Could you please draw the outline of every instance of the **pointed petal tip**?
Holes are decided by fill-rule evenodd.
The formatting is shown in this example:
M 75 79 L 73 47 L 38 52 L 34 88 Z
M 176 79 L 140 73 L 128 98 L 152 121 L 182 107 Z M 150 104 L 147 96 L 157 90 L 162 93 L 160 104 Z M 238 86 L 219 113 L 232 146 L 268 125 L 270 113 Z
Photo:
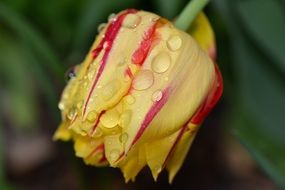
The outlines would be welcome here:
M 61 124 L 54 134 L 52 138 L 54 142 L 55 141 L 60 140 L 64 141 L 68 141 L 70 140 L 72 136 L 71 137 L 71 132 L 66 128 L 65 128 L 64 124 Z

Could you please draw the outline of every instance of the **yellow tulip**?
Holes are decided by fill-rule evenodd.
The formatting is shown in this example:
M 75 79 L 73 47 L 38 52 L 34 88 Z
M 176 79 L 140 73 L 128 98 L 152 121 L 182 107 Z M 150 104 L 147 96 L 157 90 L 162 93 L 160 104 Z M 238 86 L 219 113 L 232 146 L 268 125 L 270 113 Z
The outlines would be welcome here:
M 169 171 L 169 181 L 171 182 L 181 166 L 200 124 L 221 96 L 222 88 L 222 79 L 218 67 L 213 62 L 207 52 L 214 58 L 214 35 L 206 18 L 203 14 L 199 15 L 189 31 L 193 37 L 186 33 L 175 28 L 171 22 L 152 13 L 130 9 L 122 12 L 110 19 L 107 25 L 101 30 L 84 61 L 74 69 L 75 76 L 71 78 L 63 92 L 59 105 L 62 115 L 62 123 L 54 135 L 54 139 L 73 140 L 76 156 L 82 157 L 87 164 L 98 166 L 104 166 L 119 167 L 122 171 L 126 181 L 134 180 L 137 174 L 144 166 L 148 165 L 154 178 L 165 168 Z

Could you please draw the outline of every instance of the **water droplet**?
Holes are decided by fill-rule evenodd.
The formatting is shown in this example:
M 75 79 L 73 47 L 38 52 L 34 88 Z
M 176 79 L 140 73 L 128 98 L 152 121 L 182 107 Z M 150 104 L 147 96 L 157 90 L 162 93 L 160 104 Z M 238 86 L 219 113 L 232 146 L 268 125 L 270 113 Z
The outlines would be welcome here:
M 103 87 L 100 85 L 98 85 L 97 88 L 100 89 Z
M 161 90 L 158 90 L 154 92 L 152 96 L 152 100 L 155 102 L 160 101 L 163 95 Z
M 87 119 L 86 117 L 87 121 L 88 121 L 92 123 L 96 120 L 97 116 L 97 115 L 96 111 L 92 111 L 87 114 Z
M 111 44 L 109 41 L 105 41 L 103 45 L 103 49 L 106 51 L 110 49 L 111 47 L 110 43 Z
M 97 145 L 97 141 L 95 140 L 91 140 L 90 143 L 90 145 L 94 147 L 95 146 Z
M 177 36 L 172 36 L 168 39 L 167 44 L 167 46 L 170 50 L 175 51 L 179 49 L 181 47 L 182 43 L 182 40 L 179 36 L 175 35 Z
M 148 70 L 141 70 L 135 77 L 133 81 L 133 88 L 136 90 L 143 90 L 147 89 L 152 86 L 152 85 L 154 81 L 154 77 L 152 71 Z
M 165 52 L 162 52 L 158 54 L 153 60 L 151 66 L 153 71 L 157 73 L 163 73 L 167 71 L 170 66 L 171 62 L 171 59 L 169 55 Z
M 107 112 L 100 118 L 100 120 L 102 124 L 105 128 L 112 128 L 116 126 L 117 126 L 117 123 L 118 125 L 120 119 L 119 114 L 116 110 L 112 110 Z
M 91 71 L 89 71 L 87 75 L 88 79 L 88 80 L 92 80 L 94 75 L 94 73 L 91 69 Z
M 126 133 L 122 133 L 119 137 L 120 142 L 122 143 L 126 143 L 128 139 L 128 134 Z
M 69 120 L 73 120 L 77 114 L 77 109 L 74 107 L 72 107 L 69 111 L 67 115 L 67 117 Z
M 92 135 L 94 138 L 99 137 L 103 135 L 103 133 L 102 129 L 101 129 L 98 127 L 97 127 Z
M 121 115 L 120 120 L 120 126 L 123 128 L 127 126 L 129 125 L 127 124 L 129 124 L 131 120 L 132 112 L 129 110 L 124 111 Z
M 106 101 L 112 98 L 120 88 L 120 82 L 116 80 L 111 81 L 108 85 L 107 83 L 106 87 L 105 85 L 102 91 L 103 99 Z
M 67 82 L 72 79 L 76 77 L 76 69 L 77 71 L 76 66 L 72 66 L 74 67 L 71 67 L 67 70 L 65 74 L 65 78 L 66 82 Z
M 106 27 L 106 23 L 102 23 L 97 27 L 97 31 L 100 32 Z
M 121 57 L 123 58 L 119 59 L 118 64 L 118 66 L 123 66 L 124 65 L 126 61 L 125 57 Z
M 116 14 L 115 13 L 111 13 L 108 17 L 108 21 L 110 22 L 115 20 L 116 18 Z
M 161 166 L 158 165 L 153 168 L 155 172 L 156 170 L 156 173 L 160 173 L 162 169 Z
M 118 149 L 114 149 L 110 151 L 110 160 L 112 161 L 116 161 L 119 157 L 119 150 Z
M 76 106 L 77 106 L 77 109 L 81 110 L 83 106 L 84 102 L 83 100 L 81 101 L 79 101 Z
M 123 25 L 124 27 L 133 29 L 137 27 L 141 21 L 141 17 L 135 14 L 128 14 L 125 19 L 124 18 Z
M 129 95 L 127 96 L 126 97 L 126 102 L 131 105 L 131 104 L 135 103 L 135 97 L 131 96 L 133 95 Z
M 58 107 L 60 110 L 64 110 L 65 105 L 64 104 L 64 103 L 60 101 L 58 105 Z

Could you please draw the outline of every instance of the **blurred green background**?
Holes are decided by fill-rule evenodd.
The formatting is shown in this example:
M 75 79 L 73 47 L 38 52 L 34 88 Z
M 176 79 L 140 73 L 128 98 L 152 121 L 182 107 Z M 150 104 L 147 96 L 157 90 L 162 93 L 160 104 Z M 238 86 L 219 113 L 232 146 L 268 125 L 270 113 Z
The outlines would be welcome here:
M 130 7 L 152 11 L 170 19 L 174 18 L 186 4 L 188 0 L 77 0 L 12 0 L 0 0 L 0 145 L 0 189 L 41 189 L 66 189 L 70 190 L 85 189 L 107 190 L 150 189 L 265 189 L 280 189 L 285 188 L 285 33 L 285 0 L 212 0 L 205 10 L 216 32 L 218 56 L 218 62 L 224 77 L 225 90 L 222 99 L 203 125 L 182 168 L 171 186 L 167 184 L 167 174 L 163 171 L 156 184 L 152 179 L 150 172 L 147 168 L 141 172 L 134 183 L 125 184 L 120 170 L 111 168 L 97 168 L 85 166 L 82 161 L 74 156 L 72 143 L 53 142 L 51 138 L 60 120 L 60 113 L 56 106 L 65 83 L 64 73 L 71 66 L 79 63 L 84 57 L 97 33 L 97 26 L 107 20 L 108 15 Z

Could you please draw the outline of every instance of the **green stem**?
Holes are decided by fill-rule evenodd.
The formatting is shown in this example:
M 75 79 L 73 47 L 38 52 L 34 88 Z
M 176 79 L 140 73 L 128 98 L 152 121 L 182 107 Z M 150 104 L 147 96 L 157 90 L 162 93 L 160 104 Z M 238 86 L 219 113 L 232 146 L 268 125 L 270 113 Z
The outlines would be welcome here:
M 202 11 L 202 10 L 210 0 L 191 0 L 182 11 L 178 16 L 175 22 L 175 26 L 180 29 L 184 31 L 185 31 L 189 28 L 191 24 L 198 14 L 198 13 Z

